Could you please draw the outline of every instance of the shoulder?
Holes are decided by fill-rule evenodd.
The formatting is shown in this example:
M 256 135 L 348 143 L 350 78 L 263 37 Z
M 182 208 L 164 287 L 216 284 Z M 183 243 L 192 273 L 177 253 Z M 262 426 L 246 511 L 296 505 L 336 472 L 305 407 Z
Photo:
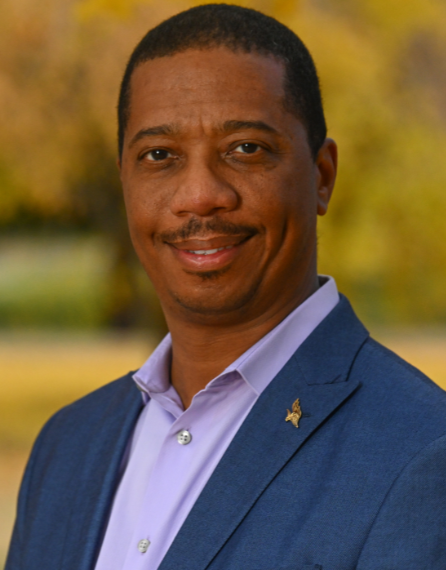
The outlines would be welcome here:
M 367 359 L 369 363 L 373 363 L 378 366 L 388 369 L 390 368 L 393 372 L 417 379 L 426 384 L 434 386 L 441 392 L 444 392 L 435 384 L 425 374 L 402 358 L 385 346 L 370 337 L 369 337 L 362 347 L 361 353 L 361 357 Z
M 92 412 L 99 413 L 101 409 L 107 410 L 109 407 L 117 404 L 131 395 L 132 396 L 139 394 L 139 390 L 137 389 L 132 377 L 135 371 L 131 371 L 125 375 L 89 393 L 58 411 L 54 417 L 62 418 L 79 415 L 88 414 Z
M 369 338 L 360 349 L 352 365 L 350 377 L 360 380 L 361 388 L 358 392 L 358 401 L 361 411 L 361 423 L 374 427 L 375 433 L 385 434 L 388 441 L 395 435 L 395 442 L 399 442 L 405 447 L 411 447 L 415 450 L 446 434 L 446 392 L 419 370 L 373 339 Z M 410 433 L 410 439 L 406 436 Z
M 114 418 L 127 414 L 134 415 L 133 411 L 138 410 L 142 405 L 141 395 L 132 378 L 134 372 L 129 372 L 128 374 L 111 382 L 64 407 L 54 414 L 43 427 L 34 445 L 30 463 L 37 454 L 40 458 L 47 453 L 52 454 L 57 449 L 74 449 L 77 445 L 84 446 L 91 438 L 93 433 L 100 431 L 102 426 L 110 425 Z
M 392 393 L 396 391 L 402 396 L 403 394 L 429 401 L 438 402 L 441 406 L 446 404 L 446 392 L 421 371 L 375 340 L 370 337 L 364 344 L 359 352 L 356 365 L 362 368 L 368 379 L 371 375 L 384 387 Z
M 142 406 L 142 398 L 132 379 L 132 372 L 106 385 L 63 408 L 51 417 L 43 427 L 33 447 L 26 471 L 24 483 L 33 481 L 33 486 L 42 487 L 53 470 L 57 476 L 69 480 L 78 463 L 89 455 L 101 453 L 109 440 L 117 441 L 123 433 L 131 429 Z

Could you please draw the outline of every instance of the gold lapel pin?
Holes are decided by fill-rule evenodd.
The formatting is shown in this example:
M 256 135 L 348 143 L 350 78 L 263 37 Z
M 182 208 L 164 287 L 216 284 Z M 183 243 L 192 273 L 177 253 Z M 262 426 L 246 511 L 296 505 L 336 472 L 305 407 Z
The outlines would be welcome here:
M 286 416 L 285 421 L 291 421 L 293 425 L 297 428 L 299 427 L 298 424 L 300 419 L 302 415 L 301 409 L 299 403 L 299 399 L 296 399 L 294 403 L 292 405 L 292 412 L 290 412 L 287 408 L 287 414 L 288 412 L 287 418 Z

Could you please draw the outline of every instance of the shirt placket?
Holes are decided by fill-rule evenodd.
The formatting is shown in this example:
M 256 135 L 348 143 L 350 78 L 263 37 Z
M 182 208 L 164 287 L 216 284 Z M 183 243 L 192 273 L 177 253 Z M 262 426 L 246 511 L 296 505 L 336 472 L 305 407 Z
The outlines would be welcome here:
M 144 570 L 156 568 L 160 561 L 160 556 L 163 546 L 160 542 L 166 535 L 165 529 L 158 522 L 165 519 L 163 515 L 166 510 L 171 510 L 169 506 L 160 504 L 159 497 L 169 495 L 166 491 L 175 489 L 178 476 L 193 459 L 193 420 L 194 412 L 192 406 L 173 422 L 164 440 L 147 485 L 145 495 L 142 501 L 140 511 L 124 566 L 125 570 Z M 163 490 L 160 494 L 160 482 L 162 482 Z

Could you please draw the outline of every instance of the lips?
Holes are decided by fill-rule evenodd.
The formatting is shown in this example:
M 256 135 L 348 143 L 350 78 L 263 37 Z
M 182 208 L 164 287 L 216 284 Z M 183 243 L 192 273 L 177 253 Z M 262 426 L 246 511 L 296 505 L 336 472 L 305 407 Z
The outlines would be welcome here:
M 176 257 L 185 268 L 192 271 L 217 271 L 222 269 L 235 259 L 238 255 L 246 242 L 253 236 L 249 235 L 231 235 L 223 236 L 210 236 L 184 240 L 173 243 L 168 243 Z

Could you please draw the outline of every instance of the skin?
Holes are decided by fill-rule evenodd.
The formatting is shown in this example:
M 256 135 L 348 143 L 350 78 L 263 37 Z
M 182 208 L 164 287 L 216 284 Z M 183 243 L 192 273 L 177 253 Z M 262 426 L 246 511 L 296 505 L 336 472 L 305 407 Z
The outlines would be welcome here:
M 275 326 L 317 289 L 316 252 L 316 218 L 326 213 L 336 177 L 337 150 L 334 141 L 326 139 L 315 161 L 311 155 L 305 128 L 299 118 L 287 111 L 284 104 L 284 67 L 277 59 L 253 53 L 234 53 L 225 47 L 206 50 L 193 50 L 145 62 L 135 69 L 131 82 L 130 116 L 125 134 L 123 152 L 119 165 L 131 237 L 137 253 L 159 296 L 172 337 L 171 381 L 187 409 L 196 393 Z

